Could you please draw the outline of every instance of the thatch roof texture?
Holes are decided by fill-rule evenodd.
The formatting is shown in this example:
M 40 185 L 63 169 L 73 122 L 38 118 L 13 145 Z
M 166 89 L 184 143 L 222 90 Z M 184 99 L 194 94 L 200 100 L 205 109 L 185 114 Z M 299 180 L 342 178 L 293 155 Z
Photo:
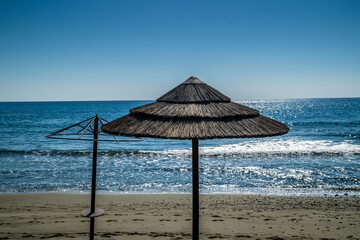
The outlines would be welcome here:
M 183 103 L 195 103 L 216 102 L 230 102 L 231 99 L 224 95 L 218 91 L 197 78 L 192 76 L 185 81 L 181 84 L 159 98 L 156 100 L 159 102 Z
M 107 133 L 126 136 L 177 139 L 196 139 L 233 138 L 243 138 L 275 136 L 285 134 L 289 130 L 285 124 L 276 121 L 260 115 L 259 111 L 247 107 L 233 102 L 229 98 L 210 86 L 195 77 L 190 77 L 184 82 L 159 98 L 155 102 L 136 108 L 130 110 L 130 114 L 103 125 L 102 130 Z

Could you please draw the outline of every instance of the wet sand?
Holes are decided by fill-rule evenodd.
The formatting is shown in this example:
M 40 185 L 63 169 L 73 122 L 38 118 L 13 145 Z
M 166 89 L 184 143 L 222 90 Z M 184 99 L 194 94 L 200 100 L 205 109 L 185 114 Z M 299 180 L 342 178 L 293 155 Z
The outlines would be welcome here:
M 360 239 L 360 198 L 346 196 L 338 197 L 289 197 L 250 195 L 236 195 L 213 194 L 200 196 L 200 225 L 201 239 Z M 97 207 L 105 209 L 105 215 L 96 218 L 95 225 L 96 239 L 191 239 L 192 220 L 191 215 L 191 195 L 185 194 L 97 194 Z M 90 203 L 90 194 L 45 193 L 43 194 L 0 194 L 0 239 L 88 239 L 89 225 L 89 219 L 80 216 L 81 211 L 89 207 Z

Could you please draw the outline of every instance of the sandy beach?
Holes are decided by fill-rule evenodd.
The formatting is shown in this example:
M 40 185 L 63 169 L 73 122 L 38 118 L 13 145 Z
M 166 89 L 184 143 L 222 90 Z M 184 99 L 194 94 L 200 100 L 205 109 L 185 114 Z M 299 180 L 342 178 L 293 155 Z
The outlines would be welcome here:
M 360 198 L 344 196 L 338 197 L 299 197 L 212 194 L 200 196 L 200 223 L 201 239 L 360 239 Z M 97 207 L 105 209 L 105 214 L 96 219 L 96 239 L 191 239 L 191 195 L 185 194 L 97 194 Z M 80 212 L 89 206 L 91 196 L 87 194 L 45 193 L 41 194 L 0 194 L 0 239 L 88 239 L 89 219 L 80 216 Z

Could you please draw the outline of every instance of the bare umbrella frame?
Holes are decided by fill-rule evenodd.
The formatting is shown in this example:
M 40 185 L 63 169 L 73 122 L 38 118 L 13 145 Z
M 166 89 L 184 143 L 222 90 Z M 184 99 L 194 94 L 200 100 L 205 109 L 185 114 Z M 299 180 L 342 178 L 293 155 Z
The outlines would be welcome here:
M 104 210 L 99 208 L 95 208 L 96 186 L 97 164 L 97 157 L 98 143 L 99 141 L 108 142 L 127 142 L 142 141 L 143 139 L 126 140 L 122 140 L 118 139 L 114 136 L 111 137 L 114 139 L 99 139 L 99 135 L 100 136 L 104 135 L 109 136 L 109 134 L 102 134 L 101 127 L 104 124 L 109 122 L 97 115 L 87 119 L 69 126 L 47 135 L 45 137 L 53 139 L 71 140 L 82 141 L 93 141 L 93 151 L 92 172 L 91 195 L 91 205 L 90 209 L 86 209 L 81 212 L 81 215 L 84 217 L 90 218 L 90 240 L 94 240 L 95 218 L 104 214 Z M 75 130 L 76 127 L 79 130 Z
M 193 239 L 199 239 L 199 140 L 204 139 L 235 138 L 254 138 L 276 136 L 286 134 L 289 130 L 285 124 L 279 122 L 261 115 L 257 110 L 232 102 L 230 98 L 226 96 L 197 78 L 192 76 L 182 83 L 152 103 L 132 109 L 130 109 L 130 114 L 103 125 L 102 130 L 106 133 L 117 135 L 137 137 L 145 137 L 171 139 L 187 139 L 192 140 L 192 170 L 193 192 Z

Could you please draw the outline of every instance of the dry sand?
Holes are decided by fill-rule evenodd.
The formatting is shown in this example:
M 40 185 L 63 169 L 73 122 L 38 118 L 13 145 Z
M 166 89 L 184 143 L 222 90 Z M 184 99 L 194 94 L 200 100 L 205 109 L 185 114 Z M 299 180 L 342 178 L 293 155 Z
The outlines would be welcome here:
M 360 239 L 360 199 L 353 197 L 289 197 L 246 195 L 227 195 L 214 194 L 210 195 L 201 195 L 200 223 L 201 239 Z M 105 209 L 105 214 L 95 220 L 96 239 L 191 239 L 191 194 L 97 194 L 97 206 Z M 89 207 L 90 198 L 89 194 L 75 194 L 48 193 L 44 194 L 0 194 L 0 239 L 88 239 L 89 219 L 79 216 L 82 210 Z

